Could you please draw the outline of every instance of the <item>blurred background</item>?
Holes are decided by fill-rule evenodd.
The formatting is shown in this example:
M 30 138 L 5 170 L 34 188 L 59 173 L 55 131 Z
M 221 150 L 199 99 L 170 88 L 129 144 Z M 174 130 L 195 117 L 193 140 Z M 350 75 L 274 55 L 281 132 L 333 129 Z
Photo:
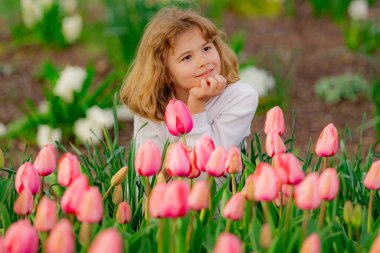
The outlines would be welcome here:
M 118 122 L 117 137 L 120 145 L 128 147 L 133 133 L 133 116 L 118 100 L 117 95 L 146 24 L 150 18 L 162 7 L 173 4 L 183 8 L 193 8 L 216 23 L 219 28 L 226 32 L 228 42 L 239 57 L 241 79 L 255 87 L 260 95 L 259 107 L 252 123 L 252 139 L 254 132 L 264 142 L 266 137 L 262 130 L 266 111 L 277 104 L 283 109 L 286 120 L 285 140 L 291 137 L 294 125 L 295 153 L 304 154 L 309 148 L 313 149 L 321 131 L 330 122 L 334 123 L 349 152 L 356 152 L 359 142 L 365 151 L 372 148 L 379 152 L 378 142 L 380 134 L 380 2 L 375 0 L 209 0 L 187 1 L 161 0 L 0 0 L 0 148 L 19 157 L 23 156 L 25 149 L 33 153 L 46 143 L 58 141 L 68 148 L 70 142 L 80 147 L 87 142 L 97 145 L 102 139 L 105 127 L 114 135 L 114 121 Z

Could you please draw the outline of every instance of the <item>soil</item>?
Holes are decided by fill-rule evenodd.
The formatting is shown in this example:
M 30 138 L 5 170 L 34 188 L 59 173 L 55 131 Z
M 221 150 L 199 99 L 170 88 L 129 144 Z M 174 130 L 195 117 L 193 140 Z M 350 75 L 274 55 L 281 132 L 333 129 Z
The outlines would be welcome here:
M 326 18 L 316 18 L 312 16 L 311 9 L 308 4 L 298 5 L 295 17 L 288 17 L 284 16 L 275 19 L 263 18 L 250 19 L 240 17 L 231 13 L 226 13 L 224 17 L 224 29 L 228 35 L 243 28 L 247 33 L 244 55 L 257 59 L 257 66 L 271 71 L 273 55 L 279 58 L 284 66 L 291 64 L 286 60 L 295 55 L 295 60 L 291 63 L 292 83 L 287 101 L 288 106 L 283 108 L 286 121 L 286 129 L 285 140 L 291 136 L 292 110 L 295 109 L 295 145 L 299 154 L 305 154 L 311 137 L 313 147 L 323 127 L 332 121 L 342 135 L 346 126 L 352 130 L 353 138 L 347 145 L 349 152 L 354 152 L 359 142 L 359 129 L 364 112 L 368 120 L 374 117 L 374 106 L 369 100 L 363 98 L 356 102 L 342 102 L 330 106 L 317 98 L 314 92 L 314 84 L 322 77 L 337 75 L 350 72 L 360 73 L 369 80 L 372 68 L 378 75 L 380 71 L 380 58 L 370 58 L 351 52 L 345 48 L 342 31 L 336 24 Z M 37 45 L 21 46 L 12 46 L 10 32 L 4 20 L 0 20 L 0 123 L 7 124 L 23 115 L 21 108 L 26 99 L 30 99 L 36 103 L 43 100 L 42 86 L 35 76 L 35 72 L 44 60 L 49 59 L 56 66 L 73 65 L 86 66 L 89 61 L 93 62 L 97 72 L 96 79 L 100 80 L 110 72 L 112 68 L 105 55 L 92 53 L 85 48 L 81 44 L 59 51 Z M 25 147 L 25 143 L 19 139 L 11 142 L 0 140 L 1 149 L 9 145 L 9 152 L 16 155 L 22 153 Z M 262 130 L 265 118 L 264 114 L 256 114 L 252 123 L 252 132 L 257 133 L 264 144 L 265 136 Z M 362 138 L 363 146 L 365 151 L 376 142 L 376 135 L 375 130 L 371 127 L 364 130 Z M 128 146 L 131 136 L 133 123 L 122 123 L 120 142 Z M 39 149 L 33 144 L 30 149 L 33 154 Z M 378 146 L 375 151 L 380 153 Z

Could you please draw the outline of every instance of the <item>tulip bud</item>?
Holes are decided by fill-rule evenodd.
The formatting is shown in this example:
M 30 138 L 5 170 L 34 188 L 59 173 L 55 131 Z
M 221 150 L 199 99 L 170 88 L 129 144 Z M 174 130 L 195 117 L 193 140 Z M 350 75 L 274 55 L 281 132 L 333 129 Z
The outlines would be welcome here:
M 189 158 L 191 167 L 191 171 L 189 175 L 186 177 L 193 179 L 191 178 L 196 178 L 200 176 L 201 172 L 202 171 L 198 170 L 195 164 L 194 156 L 194 151 L 191 151 L 189 154 Z
M 260 239 L 260 244 L 261 248 L 266 249 L 270 247 L 272 242 L 272 236 L 270 227 L 268 223 L 264 223 L 261 228 Z
M 349 200 L 345 202 L 343 213 L 343 217 L 346 224 L 351 224 L 354 213 L 354 209 L 352 204 Z
M 254 197 L 255 175 L 256 174 L 252 174 L 247 177 L 247 178 L 244 186 L 241 192 L 243 192 L 242 193 L 246 200 L 251 201 L 255 201 Z
M 89 188 L 87 176 L 81 175 L 71 183 L 64 193 L 61 199 L 61 207 L 63 211 L 63 212 L 67 213 L 76 214 L 79 208 L 80 203 L 82 202 L 82 198 L 85 191 Z
M 118 253 L 122 253 L 123 251 L 123 240 L 122 238 L 116 229 L 112 228 L 108 228 L 100 232 L 95 238 L 93 242 L 88 251 L 88 253 L 103 253 L 107 252 Z
M 165 111 L 164 118 L 164 119 L 166 126 L 171 134 L 175 136 L 180 136 L 180 135 L 189 133 L 192 130 L 193 126 L 193 122 L 192 117 L 187 107 L 181 100 L 171 99 L 168 104 Z
M 19 220 L 16 222 L 11 224 L 6 233 L 4 239 L 5 248 L 6 248 L 8 252 L 12 253 L 27 252 L 33 253 L 37 252 L 39 244 L 39 238 L 36 229 L 32 226 L 28 220 Z
M 46 252 L 49 253 L 58 253 L 56 252 L 65 253 L 74 253 L 75 251 L 75 236 L 72 227 L 71 223 L 66 219 L 61 219 L 53 228 L 50 233 L 46 241 L 46 246 L 45 244 Z
M 370 168 L 365 177 L 364 182 L 365 187 L 372 190 L 376 190 L 380 189 L 380 160 L 377 161 L 372 163 L 371 167 Z
M 167 185 L 163 183 L 160 183 L 156 184 L 151 193 L 149 197 L 149 216 L 153 218 L 162 218 L 163 216 L 162 205 L 162 201 L 164 198 L 165 192 Z
M 330 201 L 334 199 L 338 193 L 339 189 L 339 179 L 335 168 L 328 168 L 323 171 L 319 178 L 318 185 L 319 193 L 322 200 Z
M 358 228 L 361 226 L 363 217 L 362 216 L 362 208 L 360 204 L 356 204 L 354 208 L 354 214 L 353 212 L 352 222 L 351 220 L 353 227 Z
M 204 181 L 197 181 L 193 186 L 189 194 L 188 202 L 189 206 L 189 208 L 195 211 L 200 211 L 200 210 L 208 208 L 209 200 L 209 190 L 206 182 Z
M 7 248 L 6 250 L 4 239 L 3 237 L 0 237 L 0 253 L 7 253 Z
M 45 176 L 49 175 L 55 170 L 56 166 L 56 155 L 54 150 L 53 145 L 49 144 L 50 145 L 46 145 L 40 150 L 34 163 L 34 166 L 37 170 L 40 176 Z
M 215 148 L 214 142 L 212 140 L 209 136 L 205 135 L 203 135 L 196 143 L 194 147 L 194 163 L 198 170 L 203 171 L 205 171 L 205 168 L 211 154 Z
M 171 177 L 172 176 L 185 177 L 189 175 L 191 171 L 191 166 L 189 156 L 187 149 L 183 143 L 182 142 L 178 142 L 178 143 L 171 144 L 170 148 L 167 151 L 165 161 L 165 166 L 164 164 L 165 169 Z
M 164 196 L 161 202 L 162 204 L 162 212 L 163 217 L 168 218 L 175 218 L 182 217 L 186 216 L 189 207 L 188 205 L 189 185 L 184 181 L 174 181 L 168 184 L 166 190 L 165 188 Z
M 373 242 L 371 247 L 369 253 L 376 253 L 380 252 L 380 234 L 378 234 Z
M 15 212 L 16 213 L 21 216 L 22 215 L 27 215 L 31 213 L 32 213 L 34 202 L 33 196 L 29 189 L 24 189 L 19 195 L 14 204 L 14 206 L 13 208 Z
M 77 217 L 79 221 L 89 223 L 96 223 L 100 222 L 103 218 L 103 199 L 101 194 L 98 188 L 96 187 L 90 187 L 89 189 L 84 192 L 81 203 L 80 202 L 79 208 L 77 213 Z
M 125 166 L 119 170 L 111 179 L 111 186 L 116 186 L 122 183 L 127 176 L 128 172 L 128 166 Z
M 57 206 L 55 202 L 51 200 L 46 196 L 44 196 L 41 200 L 38 205 L 34 222 L 34 225 L 37 230 L 43 232 L 50 231 L 58 220 L 57 210 Z
M 58 183 L 62 186 L 66 187 L 70 185 L 73 181 L 81 175 L 80 166 L 80 164 L 76 156 L 70 153 L 66 153 L 59 159 L 58 164 L 58 170 L 57 177 Z
M 269 132 L 266 138 L 266 152 L 270 158 L 277 154 L 281 154 L 286 152 L 286 147 L 283 141 L 280 136 L 277 132 L 272 130 L 272 131 Z
M 301 253 L 320 253 L 321 251 L 321 244 L 320 239 L 317 233 L 314 233 L 312 234 L 306 238 L 302 245 L 300 252 Z
M 302 170 L 302 166 L 300 162 L 296 156 L 291 153 L 287 153 L 283 154 L 279 154 L 274 156 L 272 161 L 274 169 L 282 184 L 286 184 L 295 185 L 302 181 L 305 175 L 304 171 Z
M 254 197 L 256 201 L 273 201 L 276 197 L 279 190 L 279 182 L 280 182 L 273 168 L 267 163 L 262 162 L 264 163 L 260 163 L 256 169 L 255 173 L 254 182 Z
M 118 222 L 118 223 L 122 224 L 129 223 L 131 220 L 132 216 L 130 207 L 128 203 L 126 202 L 121 202 L 118 206 L 116 214 L 116 218 Z
M 285 125 L 284 120 L 283 113 L 280 107 L 276 106 L 275 107 L 271 109 L 267 112 L 266 117 L 264 128 L 264 131 L 267 136 L 270 131 L 274 131 L 278 133 L 281 137 L 282 136 L 285 130 Z
M 123 201 L 123 189 L 121 184 L 120 184 L 116 186 L 115 187 L 113 191 L 112 200 L 113 205 L 114 204 L 118 204 Z
M 213 253 L 223 253 L 227 252 L 232 253 L 243 253 L 243 247 L 242 243 L 238 237 L 232 234 L 224 232 L 219 235 L 214 248 Z
M 318 176 L 314 171 L 307 176 L 305 178 L 301 183 L 296 186 L 295 191 L 295 203 L 297 207 L 303 210 L 313 210 L 319 207 L 321 200 L 318 189 Z
M 160 169 L 161 165 L 161 153 L 160 149 L 156 146 L 152 140 L 149 140 L 143 144 L 138 150 L 135 159 L 134 165 L 137 172 L 140 176 L 151 176 L 157 174 Z
M 242 165 L 240 153 L 239 149 L 237 147 L 233 146 L 234 147 L 231 147 L 227 153 L 227 155 L 225 163 L 225 168 L 227 173 L 234 174 L 240 173 L 242 170 Z
M 20 194 L 25 188 L 29 189 L 33 195 L 37 194 L 39 192 L 40 186 L 40 181 L 38 172 L 31 163 L 27 162 L 26 162 L 17 170 L 15 180 L 15 187 L 16 191 Z
M 316 154 L 321 157 L 326 157 L 333 156 L 337 153 L 338 147 L 338 134 L 337 130 L 334 125 L 330 122 L 323 130 L 317 142 L 316 147 Z
M 223 217 L 227 219 L 238 220 L 242 218 L 244 211 L 244 205 L 245 201 L 243 196 L 241 192 L 237 192 L 232 196 L 226 204 L 222 212 Z
M 225 170 L 225 159 L 226 155 L 224 147 L 220 146 L 221 147 L 217 147 L 214 151 L 213 150 L 208 161 L 206 165 L 205 170 L 209 175 L 215 177 L 219 177 L 223 175 Z

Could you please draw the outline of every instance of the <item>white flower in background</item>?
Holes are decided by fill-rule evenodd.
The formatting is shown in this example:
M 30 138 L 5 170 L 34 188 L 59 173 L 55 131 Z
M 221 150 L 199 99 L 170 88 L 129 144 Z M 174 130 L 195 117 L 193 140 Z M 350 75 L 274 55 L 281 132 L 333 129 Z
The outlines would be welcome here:
M 37 111 L 44 114 L 48 113 L 49 109 L 49 105 L 48 101 L 41 101 L 38 106 L 37 110 L 39 110 Z
M 41 125 L 38 127 L 37 136 L 37 143 L 40 148 L 48 144 L 52 144 L 55 145 L 55 141 L 61 141 L 62 136 L 62 132 L 60 128 L 54 129 L 51 128 L 47 125 Z
M 62 32 L 65 39 L 67 43 L 72 43 L 78 39 L 80 35 L 82 28 L 82 19 L 80 15 L 76 14 L 76 15 L 65 17 L 62 22 Z
M 64 11 L 65 11 L 65 13 L 72 15 L 76 12 L 77 8 L 77 1 L 75 0 L 62 0 L 61 3 L 62 6 Z
M 0 123 L 0 137 L 4 136 L 7 132 L 7 127 L 2 123 Z
M 71 66 L 67 66 L 61 73 L 59 78 L 54 88 L 54 94 L 61 97 L 61 98 L 67 102 L 72 102 L 73 98 L 73 92 L 76 91 L 80 91 L 82 87 L 84 81 L 86 77 L 86 72 L 83 68 Z
M 275 81 L 273 77 L 269 75 L 266 71 L 259 69 L 255 67 L 247 67 L 240 71 L 240 77 L 243 82 L 245 82 L 253 87 L 258 93 L 260 97 L 262 97 L 266 96 L 269 91 L 275 87 Z
M 113 127 L 114 120 L 112 110 L 108 109 L 102 109 L 97 106 L 92 106 L 94 107 L 89 108 L 86 113 L 87 117 L 88 120 L 92 122 L 92 124 L 97 126 L 101 128 L 105 128 L 103 127 L 110 128 L 112 125 Z
M 42 10 L 46 11 L 50 10 L 53 5 L 53 0 L 37 0 L 37 4 L 39 5 Z
M 132 121 L 134 117 L 134 115 L 132 111 L 126 106 L 124 105 L 120 105 L 116 107 L 117 115 L 117 116 L 119 120 Z
M 27 28 L 32 28 L 42 17 L 42 10 L 39 4 L 38 4 L 33 0 L 21 0 L 21 12 L 23 21 Z
M 103 137 L 102 128 L 96 125 L 94 125 L 92 121 L 86 118 L 82 118 L 77 120 L 74 124 L 74 133 L 81 142 L 84 143 L 88 142 L 91 143 L 95 145 L 99 143 L 99 141 L 103 139 Z
M 348 12 L 351 18 L 355 20 L 363 20 L 367 18 L 368 14 L 368 4 L 367 0 L 353 0 L 350 4 L 348 10 Z

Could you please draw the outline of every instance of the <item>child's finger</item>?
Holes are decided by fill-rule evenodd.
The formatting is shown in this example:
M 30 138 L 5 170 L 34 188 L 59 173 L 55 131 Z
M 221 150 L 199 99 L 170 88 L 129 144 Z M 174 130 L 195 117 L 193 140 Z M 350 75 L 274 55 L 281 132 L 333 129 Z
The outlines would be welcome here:
M 217 86 L 218 81 L 214 78 L 212 77 L 208 77 L 207 80 L 209 82 L 210 86 L 211 89 L 215 89 Z
M 227 80 L 221 75 L 215 75 L 215 79 L 219 82 L 218 83 L 224 87 L 226 86 L 227 82 Z
M 204 79 L 201 79 L 200 84 L 201 82 L 201 88 L 204 89 L 208 86 L 207 83 L 208 82 Z

